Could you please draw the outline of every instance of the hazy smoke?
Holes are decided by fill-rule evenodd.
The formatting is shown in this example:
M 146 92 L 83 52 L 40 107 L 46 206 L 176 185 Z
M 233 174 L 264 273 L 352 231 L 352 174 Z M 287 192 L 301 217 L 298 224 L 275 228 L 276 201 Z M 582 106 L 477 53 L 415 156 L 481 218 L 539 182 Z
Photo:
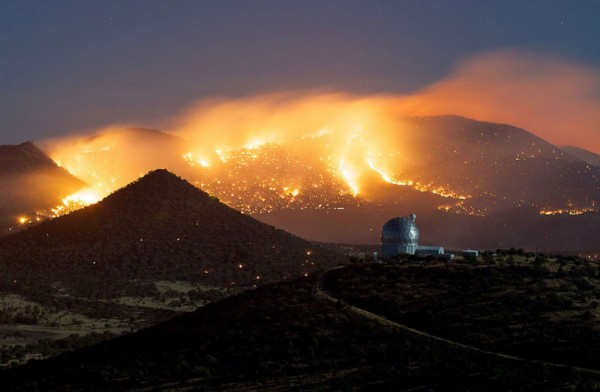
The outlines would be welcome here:
M 414 94 L 400 99 L 402 110 L 405 114 L 419 115 L 454 114 L 485 121 L 506 123 L 523 128 L 556 145 L 576 145 L 600 154 L 600 74 L 598 70 L 546 55 L 509 50 L 501 50 L 472 57 L 462 63 L 446 78 Z
M 513 50 L 501 50 L 472 57 L 462 63 L 446 78 L 422 90 L 409 95 L 377 95 L 363 96 L 340 92 L 296 91 L 266 94 L 240 98 L 204 99 L 169 120 L 163 130 L 182 138 L 177 142 L 165 139 L 166 134 L 149 143 L 143 132 L 120 132 L 124 127 L 107 128 L 93 136 L 71 137 L 44 144 L 47 151 L 66 168 L 90 184 L 114 190 L 157 166 L 178 169 L 185 163 L 179 158 L 188 153 L 206 165 L 219 159 L 218 152 L 270 143 L 310 145 L 309 153 L 325 160 L 355 192 L 362 178 L 374 167 L 387 171 L 396 160 L 394 154 L 402 154 L 402 118 L 411 115 L 455 114 L 484 121 L 505 123 L 521 127 L 557 145 L 570 144 L 600 153 L 600 71 L 547 55 L 526 53 Z M 304 141 L 315 139 L 313 144 Z
M 172 131 L 202 143 L 240 146 L 250 144 L 255 140 L 275 142 L 292 139 L 327 128 L 339 129 L 345 127 L 345 132 L 353 133 L 358 123 L 365 129 L 372 125 L 379 135 L 385 131 L 397 132 L 392 123 L 401 117 L 413 115 L 436 115 L 453 114 L 484 121 L 506 123 L 523 128 L 556 145 L 574 145 L 600 153 L 600 74 L 598 70 L 548 55 L 506 49 L 474 56 L 457 65 L 449 76 L 436 83 L 410 95 L 360 96 L 344 93 L 292 92 L 256 96 L 240 99 L 209 99 L 196 104 L 181 117 Z
M 287 92 L 261 95 L 234 99 L 228 98 L 203 100 L 196 104 L 177 119 L 172 122 L 169 132 L 191 141 L 199 148 L 205 146 L 210 149 L 220 149 L 237 148 L 265 143 L 283 143 L 299 139 L 318 137 L 332 133 L 354 134 L 363 130 L 379 127 L 392 119 L 382 115 L 384 99 L 375 97 L 363 97 L 342 93 L 320 92 Z

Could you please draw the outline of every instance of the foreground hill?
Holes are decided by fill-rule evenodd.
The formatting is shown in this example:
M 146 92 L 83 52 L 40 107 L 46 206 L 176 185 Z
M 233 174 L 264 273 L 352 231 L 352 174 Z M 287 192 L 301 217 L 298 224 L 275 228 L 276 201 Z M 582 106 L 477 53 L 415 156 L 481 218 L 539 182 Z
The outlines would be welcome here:
M 0 289 L 5 292 L 19 293 L 43 302 L 69 296 L 91 298 L 110 298 L 137 293 L 154 292 L 151 283 L 158 280 L 181 280 L 209 285 L 232 286 L 247 286 L 285 279 L 334 265 L 340 260 L 339 256 L 319 246 L 257 221 L 222 204 L 216 199 L 165 170 L 156 170 L 92 206 L 52 220 L 11 236 L 0 239 Z
M 0 235 L 6 234 L 10 227 L 18 228 L 18 217 L 22 215 L 27 216 L 27 220 L 31 219 L 35 220 L 36 212 L 41 216 L 49 215 L 51 209 L 60 204 L 62 199 L 85 186 L 83 182 L 76 178 L 60 167 L 36 146 L 31 141 L 17 145 L 0 145 Z
M 582 320 L 575 330 L 569 320 L 577 314 L 558 314 L 578 307 L 578 299 L 553 283 L 575 284 L 583 272 L 590 284 L 598 285 L 597 267 L 567 263 L 561 276 L 549 270 L 522 266 L 469 266 L 369 264 L 333 270 L 325 274 L 262 287 L 215 303 L 188 314 L 126 336 L 46 361 L 38 362 L 0 374 L 0 386 L 14 390 L 278 390 L 286 389 L 325 390 L 365 389 L 374 390 L 592 390 L 599 385 L 597 328 L 593 322 Z M 563 356 L 559 353 L 575 353 L 586 340 L 585 357 Z M 494 309 L 485 312 L 490 305 L 486 287 L 492 287 Z M 539 288 L 536 302 L 529 298 L 531 285 Z M 578 286 L 573 295 L 585 294 L 589 288 Z M 520 358 L 503 354 L 514 354 L 515 349 L 528 354 Z M 511 341 L 513 346 L 503 346 L 502 337 Z M 443 338 L 455 335 L 459 343 Z M 428 301 L 433 303 L 435 311 L 428 311 Z M 556 312 L 552 318 L 547 318 L 544 312 Z M 498 352 L 478 348 L 496 347 Z M 412 297 L 407 287 L 417 290 Z M 589 364 L 591 370 L 576 367 Z M 393 284 L 400 276 L 402 285 Z
M 394 263 L 351 266 L 345 269 L 336 269 L 327 274 L 326 288 L 343 301 L 386 317 L 394 321 L 431 334 L 496 352 L 531 359 L 537 359 L 600 370 L 600 328 L 598 324 L 600 317 L 600 266 L 597 262 L 571 261 L 563 257 L 550 263 L 544 258 L 531 257 L 526 263 L 524 257 L 514 256 L 487 257 L 488 263 L 468 266 L 451 263 L 447 265 L 428 265 L 424 268 Z

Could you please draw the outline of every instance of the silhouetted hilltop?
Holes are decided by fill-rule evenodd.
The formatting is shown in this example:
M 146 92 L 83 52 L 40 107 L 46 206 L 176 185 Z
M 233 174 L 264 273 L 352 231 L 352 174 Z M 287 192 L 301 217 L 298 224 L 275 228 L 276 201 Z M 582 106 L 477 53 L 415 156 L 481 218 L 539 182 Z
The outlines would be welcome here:
M 18 226 L 17 219 L 20 215 L 35 216 L 36 212 L 41 215 L 48 215 L 51 208 L 55 207 L 60 204 L 62 199 L 82 188 L 85 184 L 62 168 L 56 165 L 54 161 L 31 142 L 27 142 L 17 145 L 6 145 L 0 146 L 0 235 L 6 234 L 6 230 L 12 226 Z
M 134 291 L 145 281 L 158 279 L 185 280 L 216 285 L 251 285 L 281 280 L 329 267 L 340 261 L 340 256 L 276 228 L 259 222 L 224 205 L 214 198 L 165 170 L 156 170 L 113 194 L 96 204 L 41 224 L 0 240 L 1 290 L 43 296 L 44 289 L 54 293 L 59 291 L 92 297 L 115 296 Z
M 1 170 L 0 174 L 4 176 L 10 173 L 17 173 L 15 172 L 27 173 L 33 170 L 48 169 L 57 166 L 49 157 L 30 141 L 28 141 L 17 145 L 0 145 L 0 166 Z

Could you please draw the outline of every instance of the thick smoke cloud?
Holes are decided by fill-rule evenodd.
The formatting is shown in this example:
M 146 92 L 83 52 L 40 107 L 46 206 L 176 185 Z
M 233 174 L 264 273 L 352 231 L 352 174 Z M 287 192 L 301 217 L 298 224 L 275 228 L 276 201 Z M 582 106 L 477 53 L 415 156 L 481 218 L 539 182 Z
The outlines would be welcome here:
M 478 55 L 464 61 L 444 79 L 415 93 L 404 95 L 360 95 L 341 92 L 305 91 L 278 92 L 245 97 L 207 98 L 192 105 L 185 111 L 167 120 L 161 129 L 186 141 L 185 151 L 177 151 L 178 158 L 186 151 L 208 162 L 216 159 L 215 152 L 268 143 L 287 143 L 312 138 L 323 141 L 311 154 L 320 156 L 327 155 L 349 183 L 355 182 L 365 172 L 369 171 L 367 161 L 381 167 L 397 153 L 402 154 L 402 117 L 416 115 L 438 115 L 453 114 L 484 121 L 506 123 L 523 128 L 556 145 L 573 145 L 600 153 L 600 72 L 596 69 L 546 55 L 506 49 Z M 51 156 L 88 183 L 109 183 L 120 177 L 119 185 L 153 166 L 152 160 L 165 154 L 165 142 L 145 143 L 139 159 L 130 157 L 142 146 L 130 139 L 123 141 L 118 130 L 127 127 L 111 127 L 93 137 L 85 136 L 54 140 L 43 144 Z M 126 157 L 120 164 L 134 166 L 142 162 L 142 167 L 122 167 L 109 179 L 97 173 L 108 170 L 97 167 L 99 162 L 84 162 L 85 152 L 105 149 L 117 150 Z M 170 167 L 176 163 L 165 162 Z
M 485 121 L 506 123 L 523 128 L 556 145 L 574 145 L 600 153 L 600 71 L 562 59 L 540 54 L 509 50 L 502 50 L 475 56 L 458 65 L 448 77 L 414 94 L 400 99 L 399 105 L 405 114 L 421 115 L 454 114 Z
M 283 93 L 272 93 L 240 98 L 207 99 L 197 103 L 173 121 L 168 131 L 191 141 L 199 148 L 204 145 L 211 149 L 239 148 L 259 143 L 284 143 L 299 139 L 322 136 L 327 133 L 334 133 L 352 134 L 365 128 L 381 127 L 383 122 L 390 121 L 381 113 L 387 99 L 375 97 L 362 97 L 350 94 L 337 92 L 301 91 L 291 91 Z
M 291 139 L 325 128 L 347 128 L 346 132 L 354 132 L 356 122 L 364 127 L 375 126 L 378 134 L 385 132 L 396 133 L 393 123 L 401 117 L 415 115 L 439 115 L 454 114 L 483 121 L 505 123 L 523 128 L 556 145 L 574 145 L 600 153 L 600 70 L 543 54 L 506 49 L 477 55 L 462 61 L 447 77 L 417 92 L 405 95 L 361 96 L 345 93 L 303 92 L 298 91 L 232 99 L 210 99 L 199 102 L 177 119 L 171 130 L 187 138 L 211 145 L 238 146 L 246 145 L 257 139 L 274 142 Z

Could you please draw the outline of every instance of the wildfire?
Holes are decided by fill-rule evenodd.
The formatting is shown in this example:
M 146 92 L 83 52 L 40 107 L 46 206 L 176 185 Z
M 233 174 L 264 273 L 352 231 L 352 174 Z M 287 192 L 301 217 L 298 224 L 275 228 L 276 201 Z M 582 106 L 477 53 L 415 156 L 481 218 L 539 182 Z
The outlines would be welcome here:
M 292 187 L 284 187 L 283 189 L 285 197 L 286 196 L 295 197 L 299 195 L 300 193 L 300 189 Z
M 210 167 L 210 164 L 208 160 L 204 158 L 196 158 L 193 153 L 189 152 L 185 154 L 184 153 L 183 158 L 186 162 L 192 166 L 197 166 L 197 165 L 201 167 L 206 168 Z
M 344 159 L 340 160 L 339 169 L 342 176 L 345 181 L 352 191 L 353 196 L 357 196 L 359 191 L 358 185 L 356 180 L 357 174 L 356 176 L 356 171 L 349 167 L 345 165 Z
M 58 142 L 48 148 L 52 158 L 73 174 L 92 186 L 93 195 L 77 194 L 68 197 L 52 211 L 55 216 L 95 202 L 102 197 L 158 167 L 165 167 L 235 208 L 247 214 L 267 213 L 284 209 L 313 209 L 336 210 L 375 201 L 382 182 L 396 186 L 409 188 L 448 199 L 439 203 L 441 211 L 473 215 L 484 215 L 489 209 L 478 200 L 493 200 L 497 198 L 486 191 L 485 185 L 459 174 L 452 178 L 435 166 L 440 159 L 428 160 L 432 157 L 443 157 L 443 152 L 432 151 L 430 156 L 406 147 L 408 142 L 414 142 L 415 132 L 404 132 L 402 101 L 390 96 L 361 97 L 343 94 L 315 94 L 275 94 L 245 98 L 206 101 L 172 122 L 173 126 L 165 133 L 154 131 L 128 136 L 128 128 L 104 130 L 93 136 Z M 565 210 L 544 209 L 539 213 L 546 215 L 592 211 L 569 208 Z M 530 202 L 525 197 L 522 204 Z M 145 141 L 154 138 L 155 142 Z
M 585 213 L 592 212 L 598 212 L 598 210 L 594 208 L 589 207 L 587 208 L 579 208 L 557 209 L 544 209 L 539 211 L 539 215 L 581 215 Z
M 417 183 L 413 185 L 415 189 L 424 192 L 430 192 L 439 196 L 447 198 L 453 198 L 463 200 L 469 199 L 473 196 L 469 195 L 463 195 L 442 187 L 440 186 L 436 186 L 432 184 L 423 184 Z
M 449 189 L 429 183 L 430 184 L 424 184 L 411 180 L 397 180 L 383 170 L 379 168 L 374 164 L 372 159 L 368 157 L 367 162 L 370 168 L 378 174 L 386 182 L 394 185 L 411 187 L 416 190 L 423 192 L 429 192 L 447 198 L 452 198 L 462 200 L 470 199 L 473 196 L 466 194 L 460 194 Z
M 414 184 L 413 181 L 408 180 L 404 181 L 397 180 L 381 169 L 375 166 L 372 159 L 369 157 L 367 160 L 368 166 L 380 176 L 385 182 L 396 185 L 403 186 L 411 186 Z
M 84 207 L 90 205 L 94 204 L 101 200 L 102 196 L 96 189 L 92 188 L 86 188 L 79 191 L 62 199 L 62 204 L 57 206 L 50 211 L 52 211 L 52 215 L 56 217 L 73 211 Z
M 467 204 L 463 200 L 450 205 L 447 204 L 436 207 L 440 211 L 447 212 L 451 212 L 457 214 L 475 216 L 482 217 L 486 216 L 486 211 Z

